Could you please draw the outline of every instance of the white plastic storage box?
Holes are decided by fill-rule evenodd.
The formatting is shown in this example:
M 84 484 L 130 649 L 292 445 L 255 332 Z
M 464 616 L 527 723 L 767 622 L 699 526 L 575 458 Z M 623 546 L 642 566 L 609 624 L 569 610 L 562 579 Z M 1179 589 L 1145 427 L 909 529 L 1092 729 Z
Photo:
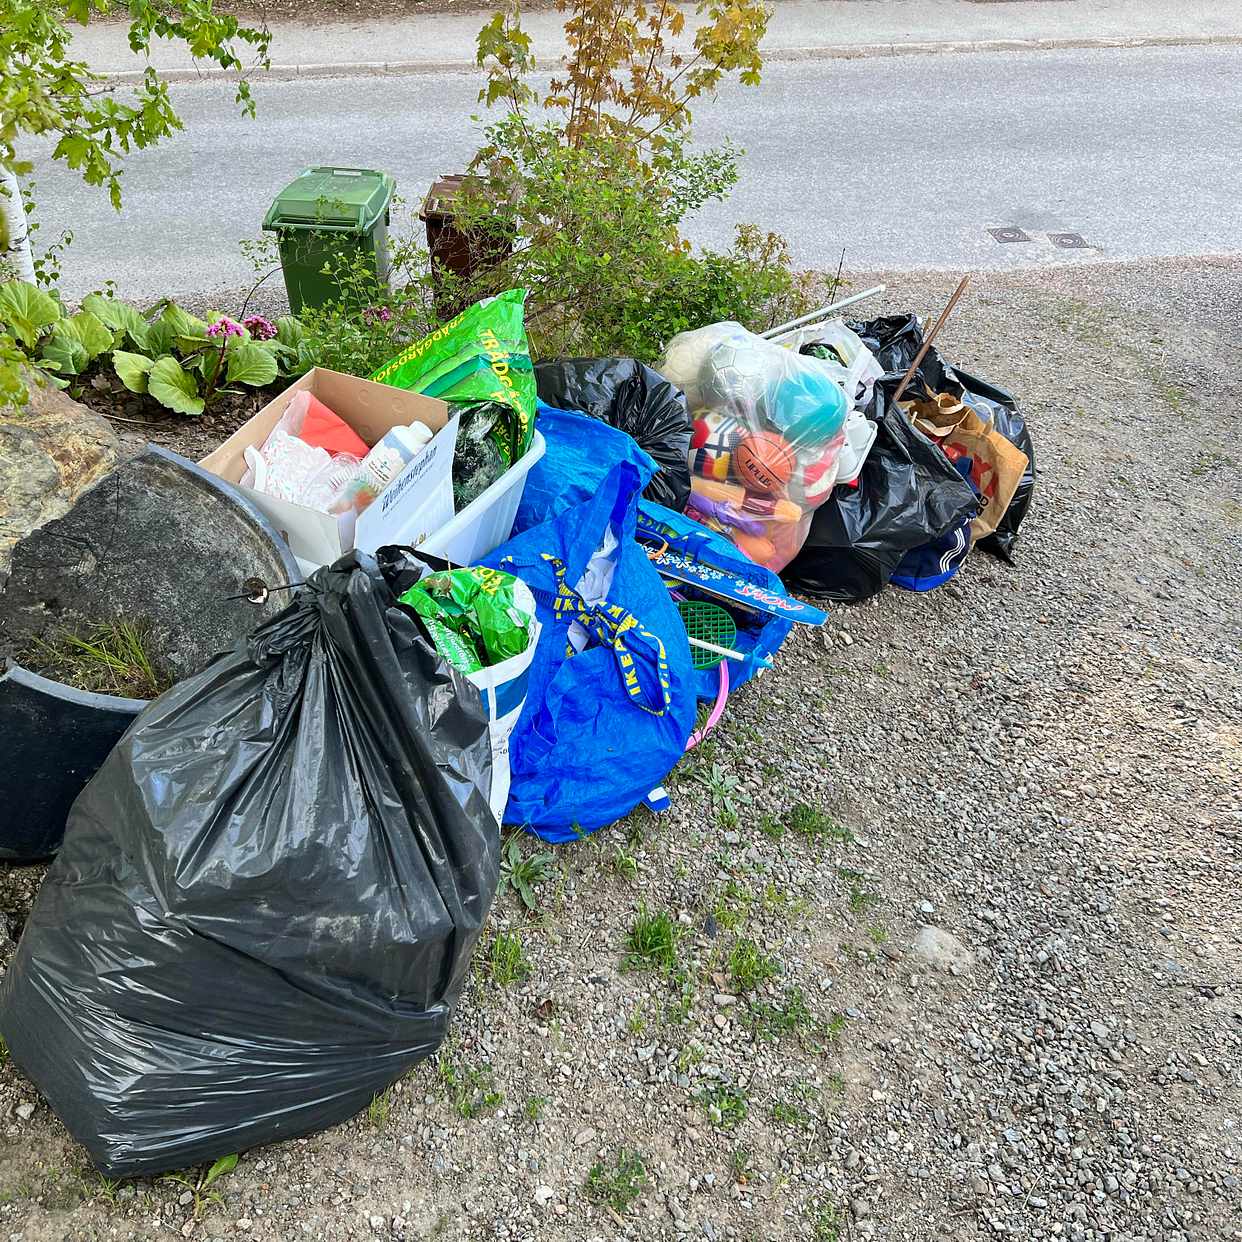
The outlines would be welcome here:
M 388 543 L 416 546 L 459 564 L 473 564 L 509 537 L 529 471 L 546 450 L 543 438 L 536 430 L 529 452 L 460 513 L 452 515 L 451 462 L 455 447 L 456 421 L 448 418 L 448 406 L 440 400 L 316 367 L 285 390 L 198 464 L 230 482 L 238 485 L 245 469 L 244 448 L 262 444 L 296 391 L 308 388 L 357 432 L 368 445 L 374 444 L 390 427 L 421 421 L 435 433 L 432 440 L 386 488 L 379 499 L 359 517 L 352 541 L 333 516 L 242 488 L 287 540 L 304 574 L 335 560 L 355 546 L 367 552 Z
M 546 445 L 541 433 L 536 430 L 527 453 L 463 510 L 418 545 L 419 549 L 458 565 L 470 565 L 476 563 L 509 538 L 520 504 L 529 472 L 544 454 Z
M 354 547 L 370 552 L 385 544 L 415 544 L 453 517 L 451 471 L 458 420 L 449 418 L 448 406 L 442 401 L 322 368 L 314 368 L 271 401 L 198 464 L 237 486 L 248 496 L 282 534 L 302 566 L 332 563 Z M 376 501 L 353 522 L 255 491 L 240 484 L 245 470 L 244 449 L 261 445 L 280 419 L 294 393 L 309 389 L 372 447 L 391 428 L 420 421 L 434 433 L 431 442 L 392 479 Z

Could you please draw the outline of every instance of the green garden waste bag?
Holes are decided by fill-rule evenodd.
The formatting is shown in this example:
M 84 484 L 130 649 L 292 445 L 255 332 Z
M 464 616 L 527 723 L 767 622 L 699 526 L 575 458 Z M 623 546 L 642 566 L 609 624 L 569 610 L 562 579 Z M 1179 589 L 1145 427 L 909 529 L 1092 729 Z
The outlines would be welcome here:
M 401 595 L 398 601 L 412 609 L 422 620 L 439 653 L 458 670 L 468 674 L 501 663 L 526 651 L 531 639 L 534 616 L 533 600 L 523 608 L 515 597 L 515 588 L 522 586 L 512 574 L 479 566 L 433 573 L 421 579 Z
M 495 442 L 508 466 L 526 453 L 534 433 L 536 388 L 524 322 L 525 289 L 513 289 L 474 304 L 402 352 L 372 374 L 371 380 L 441 399 L 455 406 L 469 406 L 478 403 L 499 403 L 512 412 L 507 427 L 496 426 Z

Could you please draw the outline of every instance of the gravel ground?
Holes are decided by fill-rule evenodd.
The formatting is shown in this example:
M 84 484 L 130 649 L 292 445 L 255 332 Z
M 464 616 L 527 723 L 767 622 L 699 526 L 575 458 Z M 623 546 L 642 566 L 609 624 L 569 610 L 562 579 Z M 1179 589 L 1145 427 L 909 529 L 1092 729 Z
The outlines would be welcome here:
M 103 1183 L 13 1065 L 0 1066 L 0 1237 L 18 1240 L 188 1237 L 540 1239 L 1064 1239 L 1074 1242 L 1242 1238 L 1242 922 L 1242 672 L 1237 568 L 1242 550 L 1242 448 L 1236 354 L 1242 335 L 1242 260 L 1218 259 L 980 276 L 942 338 L 948 357 L 1019 394 L 1036 437 L 1042 483 L 1013 568 L 979 555 L 944 589 L 919 597 L 894 590 L 791 639 L 774 670 L 736 698 L 713 740 L 678 769 L 670 815 L 643 814 L 551 856 L 531 914 L 503 892 L 444 1055 L 415 1069 L 367 1114 L 322 1135 L 244 1154 L 236 1170 L 202 1193 L 177 1182 Z M 668 969 L 624 969 L 628 936 L 642 907 L 673 937 Z M 941 305 L 953 277 L 888 275 L 887 309 Z M 30 868 L 0 876 L 0 905 L 14 932 L 39 876 Z

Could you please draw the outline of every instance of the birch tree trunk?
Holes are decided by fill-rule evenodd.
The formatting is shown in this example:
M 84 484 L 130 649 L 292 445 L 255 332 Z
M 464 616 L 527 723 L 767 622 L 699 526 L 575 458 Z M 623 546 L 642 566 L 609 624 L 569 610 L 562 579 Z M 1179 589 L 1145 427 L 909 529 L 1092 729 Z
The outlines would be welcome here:
M 0 163 L 0 269 L 10 268 L 17 279 L 35 283 L 35 275 L 26 214 L 17 179 L 10 169 Z

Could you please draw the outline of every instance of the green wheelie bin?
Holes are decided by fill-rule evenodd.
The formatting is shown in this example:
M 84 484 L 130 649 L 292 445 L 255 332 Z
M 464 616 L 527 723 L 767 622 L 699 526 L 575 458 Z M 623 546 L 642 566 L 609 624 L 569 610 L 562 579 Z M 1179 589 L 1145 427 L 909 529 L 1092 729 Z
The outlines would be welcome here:
M 324 267 L 353 269 L 357 260 L 385 286 L 389 277 L 388 240 L 389 209 L 396 182 L 387 174 L 376 170 L 334 167 L 308 167 L 276 196 L 264 219 L 262 229 L 276 232 L 289 305 L 295 315 L 305 307 L 317 307 L 351 296 Z

